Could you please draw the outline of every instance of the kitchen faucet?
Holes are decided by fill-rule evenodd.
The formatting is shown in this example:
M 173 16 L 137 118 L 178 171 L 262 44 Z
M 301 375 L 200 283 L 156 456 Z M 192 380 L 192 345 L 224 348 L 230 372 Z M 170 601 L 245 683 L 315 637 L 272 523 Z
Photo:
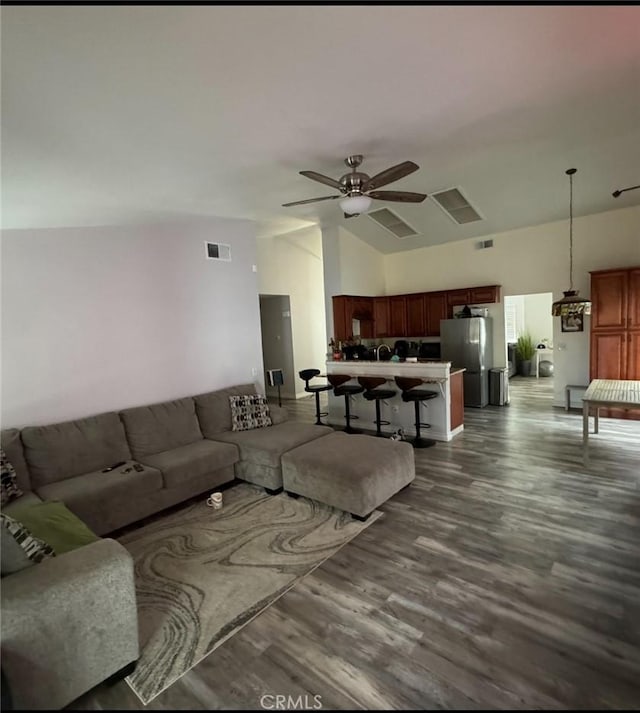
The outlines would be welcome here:
M 382 347 L 384 347 L 390 352 L 392 351 L 390 346 L 386 344 L 379 344 L 375 349 L 376 356 L 376 360 L 379 361 L 380 359 L 379 352 Z

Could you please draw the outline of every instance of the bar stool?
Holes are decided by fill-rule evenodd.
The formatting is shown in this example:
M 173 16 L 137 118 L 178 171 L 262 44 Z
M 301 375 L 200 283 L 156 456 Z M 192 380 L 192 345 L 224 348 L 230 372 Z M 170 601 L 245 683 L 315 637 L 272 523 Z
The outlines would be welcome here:
M 426 439 L 421 437 L 421 427 L 430 428 L 431 424 L 420 422 L 420 403 L 437 397 L 440 393 L 426 389 L 417 389 L 416 387 L 423 383 L 422 379 L 407 377 L 400 377 L 396 376 L 395 381 L 397 385 L 402 391 L 402 400 L 405 402 L 414 402 L 415 406 L 415 425 L 416 435 L 412 442 L 413 448 L 425 448 L 433 446 L 437 443 L 431 439 Z
M 397 392 L 392 389 L 383 389 L 377 388 L 388 381 L 382 377 L 358 377 L 359 384 L 364 387 L 363 398 L 370 401 L 375 401 L 376 415 L 376 437 L 385 437 L 381 431 L 381 425 L 390 425 L 391 422 L 387 420 L 381 420 L 380 405 L 380 401 L 389 399 L 394 397 Z
M 351 416 L 350 411 L 350 397 L 363 392 L 365 388 L 359 384 L 351 384 L 345 383 L 352 379 L 352 376 L 341 374 L 330 374 L 326 377 L 333 387 L 334 396 L 344 396 L 345 400 L 345 411 L 346 427 L 344 430 L 345 433 L 352 434 L 360 433 L 360 431 L 352 428 L 350 424 L 351 419 L 358 419 L 357 415 Z
M 315 393 L 316 411 L 316 425 L 324 425 L 320 418 L 328 415 L 328 412 L 320 412 L 320 392 L 329 390 L 333 387 L 329 384 L 309 385 L 310 380 L 320 375 L 320 371 L 317 369 L 307 369 L 299 372 L 299 376 L 305 383 L 305 391 L 311 393 Z

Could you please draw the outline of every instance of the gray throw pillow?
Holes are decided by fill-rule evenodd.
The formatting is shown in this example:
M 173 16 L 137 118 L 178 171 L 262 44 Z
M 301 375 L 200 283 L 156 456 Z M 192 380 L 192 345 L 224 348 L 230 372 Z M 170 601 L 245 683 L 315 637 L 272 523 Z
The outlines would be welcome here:
M 4 506 L 12 500 L 23 495 L 22 490 L 18 487 L 17 482 L 15 469 L 9 461 L 4 450 L 0 447 L 0 505 Z
M 232 431 L 242 431 L 271 426 L 272 422 L 269 412 L 269 407 L 265 397 L 258 394 L 251 395 L 231 396 L 229 398 L 231 411 L 232 423 Z

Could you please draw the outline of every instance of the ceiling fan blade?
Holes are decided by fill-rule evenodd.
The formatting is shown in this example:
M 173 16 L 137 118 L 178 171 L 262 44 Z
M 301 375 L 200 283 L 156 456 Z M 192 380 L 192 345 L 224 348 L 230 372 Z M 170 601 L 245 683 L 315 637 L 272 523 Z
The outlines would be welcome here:
M 345 212 L 344 214 L 344 218 L 346 219 L 356 217 L 360 215 L 360 214 L 357 213 L 353 214 L 349 214 Z
M 322 174 L 312 171 L 300 171 L 300 174 L 306 177 L 337 189 L 341 189 L 341 184 L 336 180 Z
M 395 181 L 419 169 L 418 165 L 411 161 L 406 161 L 397 165 L 385 170 L 369 179 L 364 185 L 362 190 L 367 191 L 375 189 Z
M 282 207 L 287 207 L 305 204 L 312 203 L 320 201 L 331 200 L 337 199 L 343 197 L 342 195 L 331 195 L 333 196 L 328 196 L 297 201 L 288 203 L 286 204 L 282 204 Z
M 370 191 L 367 195 L 372 198 L 382 200 L 415 203 L 419 203 L 425 200 L 427 196 L 427 194 L 413 192 L 397 191 Z

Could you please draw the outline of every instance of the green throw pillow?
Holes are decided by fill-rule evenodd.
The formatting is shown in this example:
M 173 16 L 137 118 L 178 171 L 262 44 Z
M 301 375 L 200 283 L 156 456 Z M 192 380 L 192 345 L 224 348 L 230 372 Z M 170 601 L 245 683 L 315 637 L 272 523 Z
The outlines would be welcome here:
M 76 516 L 60 501 L 47 501 L 38 504 L 15 508 L 11 514 L 13 518 L 21 523 L 36 537 L 49 544 L 57 555 L 65 553 L 96 541 L 100 539 Z

